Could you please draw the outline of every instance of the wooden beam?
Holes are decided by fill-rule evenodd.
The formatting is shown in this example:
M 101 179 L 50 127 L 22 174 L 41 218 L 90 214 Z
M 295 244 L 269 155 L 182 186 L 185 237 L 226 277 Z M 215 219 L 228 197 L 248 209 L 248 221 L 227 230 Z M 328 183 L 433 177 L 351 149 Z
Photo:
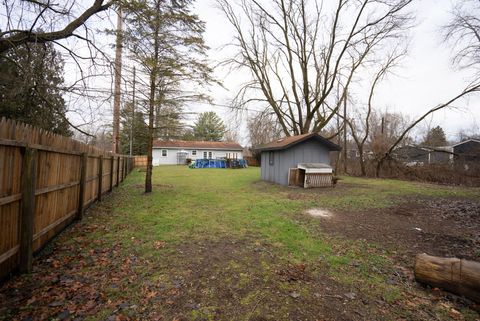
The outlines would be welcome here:
M 114 166 L 114 156 L 111 156 L 110 159 L 110 185 L 109 192 L 112 192 L 113 188 L 113 182 Z
M 120 157 L 121 156 L 117 157 L 117 168 L 116 183 L 116 187 L 120 186 L 119 185 L 119 174 L 120 170 L 119 172 L 120 166 Z
M 97 200 L 100 201 L 101 201 L 102 194 L 103 178 L 103 156 L 100 156 L 99 159 L 98 177 L 98 181 Z
M 84 200 L 86 184 L 87 167 L 87 163 L 88 159 L 87 153 L 83 153 L 81 156 L 80 167 L 80 178 L 79 195 L 76 220 L 80 220 L 83 218 L 84 210 Z
M 21 185 L 22 191 L 20 224 L 20 232 L 19 267 L 21 273 L 28 273 L 32 271 L 33 257 L 33 233 L 34 225 L 35 203 L 36 172 L 37 162 L 37 150 L 26 147 L 24 151 L 22 167 L 22 178 Z

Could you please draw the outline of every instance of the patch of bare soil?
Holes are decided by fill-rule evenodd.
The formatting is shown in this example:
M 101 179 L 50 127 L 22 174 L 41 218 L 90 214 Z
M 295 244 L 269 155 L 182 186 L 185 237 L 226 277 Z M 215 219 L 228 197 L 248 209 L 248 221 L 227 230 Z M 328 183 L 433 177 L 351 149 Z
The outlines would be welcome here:
M 326 218 L 330 218 L 333 216 L 333 212 L 326 209 L 318 208 L 312 208 L 305 211 L 306 213 L 307 214 L 313 217 Z
M 322 267 L 305 264 L 294 264 L 278 259 L 267 245 L 249 240 L 220 240 L 215 242 L 207 241 L 183 244 L 178 248 L 174 259 L 169 260 L 169 277 L 177 294 L 173 302 L 159 302 L 159 306 L 167 320 L 190 320 L 192 315 L 198 316 L 200 320 L 352 320 L 364 320 L 367 315 L 369 320 L 381 320 L 386 317 L 372 305 L 369 305 L 369 300 L 353 288 L 343 286 L 327 276 Z M 172 288 L 167 286 L 163 291 L 167 294 Z
M 152 186 L 153 188 L 162 189 L 169 189 L 174 188 L 174 186 L 170 184 L 153 184 Z M 145 189 L 145 185 L 143 184 L 137 184 L 136 183 L 135 188 L 140 189 Z
M 423 252 L 433 255 L 449 257 L 456 257 L 480 261 L 480 203 L 469 199 L 460 200 L 444 199 L 411 199 L 404 203 L 390 208 L 364 211 L 338 212 L 331 220 L 325 221 L 322 225 L 323 230 L 330 233 L 356 239 L 365 239 L 384 246 L 397 252 L 399 258 L 403 259 L 408 265 L 413 266 L 414 255 Z
M 194 320 L 389 320 L 388 303 L 379 300 L 373 301 L 352 286 L 341 285 L 327 275 L 321 266 L 313 264 L 295 264 L 278 258 L 269 246 L 250 238 L 242 240 L 227 239 L 188 242 L 178 245 L 160 243 L 157 248 L 163 251 L 157 259 L 146 259 L 130 251 L 125 252 L 119 242 L 113 248 L 103 247 L 101 241 L 95 249 L 86 254 L 76 247 L 57 246 L 54 252 L 42 256 L 36 260 L 33 274 L 29 277 L 17 277 L 0 287 L 0 320 Z M 60 263 L 66 254 L 73 260 Z

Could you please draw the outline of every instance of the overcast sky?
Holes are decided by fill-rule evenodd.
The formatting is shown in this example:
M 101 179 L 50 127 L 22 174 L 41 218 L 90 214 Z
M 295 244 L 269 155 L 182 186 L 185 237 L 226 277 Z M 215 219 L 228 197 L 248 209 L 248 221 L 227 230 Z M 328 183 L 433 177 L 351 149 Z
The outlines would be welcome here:
M 452 2 L 447 0 L 420 0 L 412 6 L 417 18 L 417 25 L 412 32 L 409 54 L 400 68 L 396 70 L 396 75 L 391 75 L 379 88 L 375 105 L 380 108 L 407 114 L 412 118 L 445 101 L 457 94 L 466 84 L 471 75 L 467 72 L 461 72 L 452 67 L 451 60 L 452 54 L 450 50 L 442 41 L 440 32 L 441 26 L 447 22 L 452 8 Z M 208 45 L 212 48 L 210 54 L 211 60 L 223 60 L 229 53 L 217 49 L 232 41 L 233 31 L 224 17 L 214 6 L 214 0 L 199 0 L 196 6 L 197 11 L 202 20 L 206 21 L 207 25 L 205 37 Z M 480 119 L 479 96 L 468 100 L 463 100 L 455 105 L 458 109 L 441 111 L 429 120 L 432 126 L 441 125 L 450 139 L 454 139 L 459 130 L 478 126 Z M 241 80 L 249 76 L 246 72 L 242 75 L 238 73 L 224 77 L 224 73 L 219 73 L 227 90 L 218 88 L 213 91 L 213 95 L 219 105 L 226 103 L 236 91 Z M 194 110 L 203 109 L 211 109 L 217 111 L 227 118 L 227 109 L 204 106 L 193 106 Z
M 409 54 L 400 68 L 396 70 L 396 75 L 392 75 L 380 86 L 375 99 L 375 106 L 383 110 L 396 111 L 406 114 L 412 119 L 440 103 L 444 102 L 458 93 L 467 83 L 471 76 L 468 72 L 455 70 L 451 63 L 452 54 L 447 46 L 442 43 L 440 29 L 448 20 L 453 0 L 417 0 L 411 8 L 416 13 L 417 25 L 411 33 L 411 41 Z M 245 129 L 245 113 L 243 120 L 233 119 L 230 109 L 217 106 L 227 104 L 237 91 L 240 84 L 249 78 L 248 71 L 227 74 L 220 69 L 216 74 L 223 83 L 225 88 L 217 87 L 211 89 L 211 95 L 217 107 L 204 104 L 192 104 L 186 107 L 190 123 L 200 111 L 213 110 L 220 114 L 229 127 L 236 128 L 241 132 L 241 143 L 248 143 L 248 136 Z M 195 10 L 206 24 L 205 40 L 210 47 L 209 57 L 213 64 L 223 60 L 231 54 L 227 51 L 218 49 L 223 45 L 231 43 L 234 35 L 233 30 L 224 16 L 214 5 L 214 0 L 197 0 Z M 457 133 L 463 129 L 467 131 L 480 125 L 480 97 L 476 96 L 459 102 L 454 106 L 459 108 L 441 111 L 429 120 L 432 126 L 439 125 L 443 127 L 449 139 L 454 140 Z M 114 27 L 116 17 L 114 11 L 110 11 L 92 19 L 89 24 L 100 30 Z M 111 118 L 113 99 L 109 99 L 104 102 L 103 108 L 99 111 L 94 108 L 97 118 L 101 118 L 103 123 L 111 125 Z M 109 93 L 111 86 L 110 73 L 106 72 L 103 78 L 94 80 L 88 85 L 97 90 Z M 100 32 L 97 38 L 101 47 L 112 53 L 111 46 L 114 42 L 114 36 L 102 36 Z M 65 79 L 70 82 L 79 77 L 75 69 L 75 64 L 67 59 Z M 130 72 L 128 68 L 132 65 L 126 52 L 124 58 L 124 75 Z M 70 103 L 82 110 L 86 110 L 86 102 L 74 102 Z M 77 124 L 83 122 L 76 116 L 72 116 Z M 128 94 L 123 100 L 129 100 Z M 249 111 L 250 116 L 255 112 Z

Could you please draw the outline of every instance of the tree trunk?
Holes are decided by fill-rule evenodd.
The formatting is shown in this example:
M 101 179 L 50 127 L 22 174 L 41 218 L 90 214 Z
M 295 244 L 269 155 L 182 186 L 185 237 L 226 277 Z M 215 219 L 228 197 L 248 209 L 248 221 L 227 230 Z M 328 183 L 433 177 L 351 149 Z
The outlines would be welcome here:
M 119 5 L 118 11 L 117 22 L 116 47 L 114 69 L 115 76 L 114 83 L 114 95 L 113 118 L 113 136 L 112 153 L 119 153 L 119 140 L 120 114 L 121 92 L 121 81 L 122 59 L 122 45 L 123 41 L 122 36 L 123 27 L 122 14 L 122 9 Z
M 456 258 L 445 258 L 430 256 L 426 254 L 420 254 L 416 256 L 415 267 L 415 277 L 418 282 L 430 285 L 434 287 L 442 288 L 456 294 L 462 295 L 476 302 L 480 303 L 480 263 Z
M 361 169 L 361 174 L 362 176 L 366 176 L 366 172 L 365 163 L 363 152 L 363 146 L 358 146 L 359 158 L 360 165 Z
M 145 185 L 145 193 L 149 193 L 152 192 L 152 181 L 153 159 L 153 147 L 154 125 L 154 120 L 155 98 L 155 82 L 156 78 L 155 75 L 155 71 L 152 71 L 150 78 L 150 86 L 149 107 L 148 130 L 147 158 L 147 167 Z

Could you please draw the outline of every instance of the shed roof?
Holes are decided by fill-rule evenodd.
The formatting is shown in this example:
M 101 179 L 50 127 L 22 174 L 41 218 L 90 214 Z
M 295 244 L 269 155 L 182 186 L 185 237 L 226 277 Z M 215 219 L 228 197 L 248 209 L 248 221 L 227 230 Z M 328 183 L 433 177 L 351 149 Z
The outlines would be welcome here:
M 326 168 L 330 169 L 333 168 L 329 165 L 324 163 L 299 163 L 298 166 L 300 168 L 317 169 Z
M 269 143 L 264 145 L 259 146 L 254 149 L 261 151 L 281 150 L 289 148 L 302 142 L 310 139 L 314 139 L 322 143 L 326 146 L 333 151 L 337 151 L 342 150 L 340 146 L 323 137 L 317 133 L 310 133 L 306 134 L 299 135 L 286 137 Z
M 155 140 L 153 143 L 153 148 L 175 148 L 204 149 L 227 150 L 239 150 L 240 152 L 244 148 L 237 143 L 233 142 L 225 142 L 203 141 L 195 141 L 173 140 Z

